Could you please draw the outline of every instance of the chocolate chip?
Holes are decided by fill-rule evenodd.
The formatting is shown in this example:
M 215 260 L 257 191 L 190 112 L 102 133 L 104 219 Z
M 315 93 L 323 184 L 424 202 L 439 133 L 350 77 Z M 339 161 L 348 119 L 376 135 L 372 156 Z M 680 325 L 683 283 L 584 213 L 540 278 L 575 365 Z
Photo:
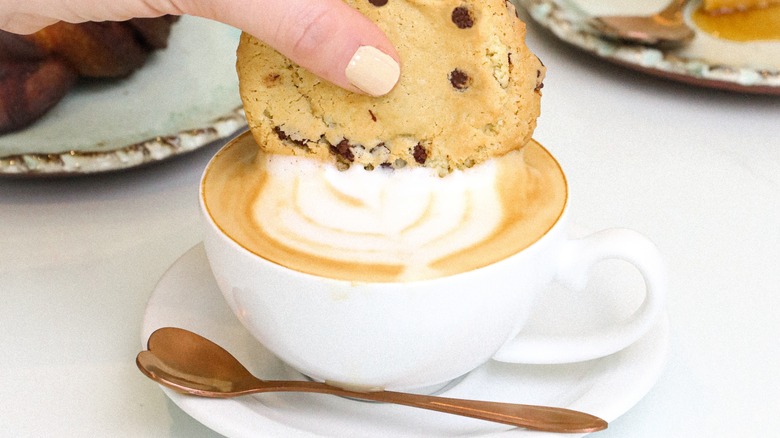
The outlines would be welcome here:
M 270 73 L 264 77 L 263 81 L 265 86 L 269 88 L 279 84 L 281 76 L 277 73 Z
M 467 89 L 470 85 L 471 79 L 466 73 L 459 69 L 455 69 L 449 73 L 448 77 L 451 84 L 455 89 L 459 90 L 463 90 Z
M 307 142 L 304 140 L 296 140 L 292 138 L 286 133 L 278 126 L 274 126 L 273 130 L 276 134 L 280 140 L 290 142 L 296 145 L 301 147 L 308 148 Z
M 375 6 L 379 7 L 383 6 L 387 4 L 388 0 L 369 0 L 370 3 Z
M 452 12 L 451 18 L 453 22 L 458 28 L 463 29 L 471 28 L 474 24 L 474 20 L 469 9 L 463 6 L 460 6 L 455 8 Z
M 420 164 L 424 164 L 428 158 L 428 154 L 424 147 L 420 144 L 418 143 L 414 148 L 413 152 L 413 156 L 416 162 Z
M 368 111 L 372 120 L 372 121 L 376 122 L 377 120 L 377 119 L 374 113 L 369 109 Z
M 330 148 L 331 153 L 342 157 L 351 162 L 355 161 L 354 160 L 354 155 L 351 150 L 351 146 L 346 138 L 344 139 L 336 145 L 331 145 Z
M 285 132 L 278 126 L 275 126 L 273 129 L 274 133 L 276 133 L 279 139 L 285 141 L 283 140 L 287 140 L 289 138 Z

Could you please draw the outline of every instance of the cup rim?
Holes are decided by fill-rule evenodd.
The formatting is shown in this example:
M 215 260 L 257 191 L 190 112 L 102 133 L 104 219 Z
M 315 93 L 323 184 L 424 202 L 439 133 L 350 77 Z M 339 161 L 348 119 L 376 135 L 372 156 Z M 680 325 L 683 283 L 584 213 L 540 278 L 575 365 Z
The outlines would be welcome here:
M 230 246 L 247 256 L 282 271 L 304 277 L 330 282 L 356 284 L 368 284 L 377 287 L 402 283 L 405 285 L 426 284 L 445 281 L 452 279 L 456 280 L 488 270 L 529 253 L 532 248 L 538 247 L 544 242 L 550 239 L 553 234 L 568 222 L 570 199 L 570 192 L 568 180 L 564 168 L 551 152 L 547 148 L 537 141 L 532 139 L 557 166 L 563 179 L 565 200 L 558 216 L 552 223 L 549 228 L 530 244 L 522 249 L 504 258 L 486 265 L 444 276 L 413 280 L 385 281 L 368 281 L 341 279 L 300 271 L 283 265 L 260 255 L 250 250 L 233 238 L 218 225 L 210 213 L 206 205 L 203 186 L 206 176 L 216 157 L 224 150 L 251 135 L 251 131 L 247 130 L 228 141 L 209 159 L 201 175 L 198 185 L 198 193 L 199 207 L 202 219 L 205 220 L 210 230 L 222 240 L 226 241 Z

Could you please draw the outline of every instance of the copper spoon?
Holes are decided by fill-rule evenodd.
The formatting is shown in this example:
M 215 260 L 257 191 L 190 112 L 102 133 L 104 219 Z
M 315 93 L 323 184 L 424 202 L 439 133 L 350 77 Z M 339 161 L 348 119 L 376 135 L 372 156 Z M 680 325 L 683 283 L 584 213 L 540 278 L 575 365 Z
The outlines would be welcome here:
M 178 392 L 211 398 L 224 398 L 264 392 L 308 392 L 329 394 L 373 401 L 393 403 L 465 416 L 543 431 L 581 433 L 598 431 L 607 428 L 607 422 L 593 415 L 562 408 L 457 399 L 386 391 L 361 392 L 312 381 L 269 381 L 256 378 L 227 351 L 204 337 L 183 329 L 167 327 L 156 330 L 148 339 L 148 350 L 139 353 L 136 362 L 140 370 L 151 379 Z
M 586 23 L 590 29 L 601 36 L 618 41 L 665 48 L 672 48 L 681 46 L 691 41 L 696 34 L 685 22 L 683 15 L 683 9 L 688 0 L 674 0 L 661 11 L 653 15 L 647 16 L 603 16 L 590 18 Z

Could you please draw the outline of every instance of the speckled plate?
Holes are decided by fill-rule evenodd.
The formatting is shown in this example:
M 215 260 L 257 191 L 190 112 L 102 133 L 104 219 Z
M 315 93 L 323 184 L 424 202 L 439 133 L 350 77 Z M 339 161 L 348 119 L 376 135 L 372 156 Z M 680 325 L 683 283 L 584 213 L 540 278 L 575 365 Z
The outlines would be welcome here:
M 161 161 L 192 151 L 213 141 L 228 137 L 246 126 L 239 95 L 235 64 L 235 52 L 239 37 L 239 30 L 212 21 L 184 16 L 173 28 L 168 48 L 153 55 L 144 67 L 126 79 L 102 83 L 80 84 L 51 111 L 31 127 L 0 137 L 0 176 L 68 176 L 121 170 Z
M 583 22 L 589 17 L 597 15 L 649 15 L 663 8 L 669 0 L 515 0 L 518 4 L 526 9 L 534 20 L 549 30 L 560 39 L 606 60 L 631 68 L 655 75 L 695 85 L 741 92 L 780 95 L 780 41 L 765 41 L 741 43 L 719 39 L 697 29 L 695 39 L 687 46 L 671 50 L 663 50 L 608 41 L 588 32 Z M 686 9 L 686 18 L 691 26 L 696 29 L 690 18 L 691 13 L 701 4 L 699 0 L 688 2 Z

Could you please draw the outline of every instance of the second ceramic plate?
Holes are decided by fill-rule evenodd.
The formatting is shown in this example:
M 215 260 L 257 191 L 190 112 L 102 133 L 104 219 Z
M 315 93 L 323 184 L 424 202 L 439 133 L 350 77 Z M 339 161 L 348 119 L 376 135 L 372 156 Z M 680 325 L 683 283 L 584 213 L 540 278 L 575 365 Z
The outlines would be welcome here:
M 663 8 L 670 0 L 514 0 L 526 9 L 533 20 L 549 30 L 560 39 L 608 61 L 651 74 L 695 85 L 750 93 L 780 95 L 780 41 L 765 41 L 741 43 L 716 38 L 695 28 L 697 37 L 688 45 L 680 49 L 666 50 L 614 42 L 602 38 L 589 32 L 584 24 L 589 17 L 599 15 L 649 15 Z M 690 15 L 700 4 L 699 0 L 688 2 L 686 9 L 686 17 L 691 25 Z

